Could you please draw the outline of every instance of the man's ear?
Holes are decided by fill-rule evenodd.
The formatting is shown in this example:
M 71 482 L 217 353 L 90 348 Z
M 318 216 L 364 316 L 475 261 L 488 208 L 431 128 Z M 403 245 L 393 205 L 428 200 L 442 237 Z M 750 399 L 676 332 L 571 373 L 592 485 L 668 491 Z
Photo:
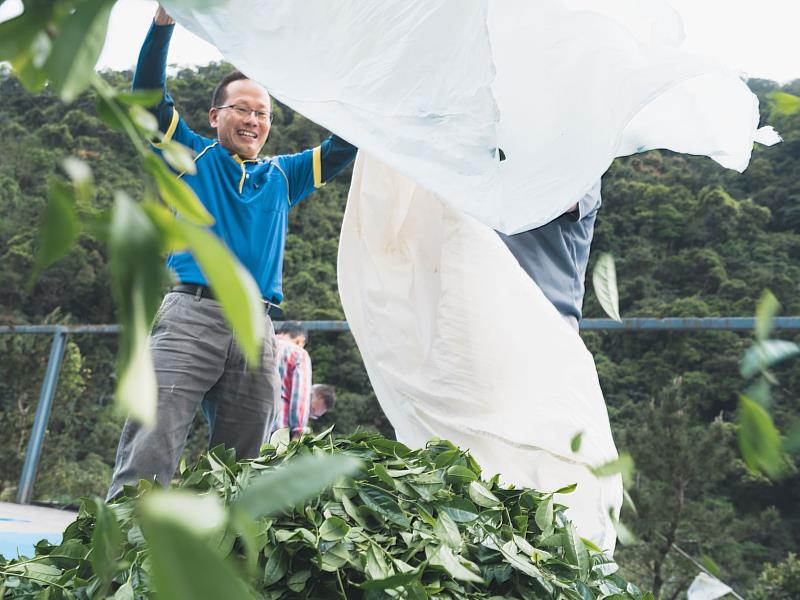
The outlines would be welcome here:
M 217 108 L 213 107 L 209 109 L 209 123 L 212 128 L 216 129 L 218 126 L 219 112 Z

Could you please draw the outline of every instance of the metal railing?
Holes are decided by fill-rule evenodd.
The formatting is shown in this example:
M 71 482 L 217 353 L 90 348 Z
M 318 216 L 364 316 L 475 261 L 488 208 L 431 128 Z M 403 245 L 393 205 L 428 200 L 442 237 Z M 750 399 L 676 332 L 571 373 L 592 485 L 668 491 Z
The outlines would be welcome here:
M 119 325 L 12 325 L 0 327 L 0 334 L 51 334 L 53 338 L 30 439 L 28 445 L 16 498 L 17 503 L 30 504 L 44 438 L 55 394 L 68 336 L 72 334 L 98 334 L 117 335 L 121 329 Z M 683 318 L 670 317 L 666 318 L 628 318 L 618 322 L 611 319 L 584 319 L 580 324 L 581 330 L 608 331 L 682 331 L 715 330 L 752 331 L 755 325 L 755 319 L 751 317 L 691 317 Z M 345 332 L 350 330 L 346 321 L 301 321 L 301 325 L 312 331 Z M 774 318 L 775 329 L 790 330 L 800 330 L 800 316 Z M 282 322 L 275 322 L 276 330 L 280 331 Z

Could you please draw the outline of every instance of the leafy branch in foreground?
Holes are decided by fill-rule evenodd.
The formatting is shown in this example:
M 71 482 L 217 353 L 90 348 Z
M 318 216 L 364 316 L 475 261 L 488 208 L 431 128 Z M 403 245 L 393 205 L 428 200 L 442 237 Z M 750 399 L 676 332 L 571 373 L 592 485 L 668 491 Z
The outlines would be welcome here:
M 771 292 L 765 291 L 756 309 L 755 342 L 746 352 L 740 364 L 740 374 L 751 382 L 749 388 L 740 397 L 738 425 L 739 444 L 743 458 L 750 469 L 755 472 L 762 472 L 775 480 L 784 475 L 788 466 L 785 454 L 797 453 L 800 448 L 800 430 L 793 430 L 785 441 L 775 426 L 769 411 L 771 402 L 770 387 L 778 382 L 770 369 L 775 365 L 800 354 L 800 346 L 793 342 L 768 338 L 774 330 L 774 319 L 780 308 L 779 302 Z
M 116 0 L 57 0 L 53 2 L 23 2 L 23 13 L 0 24 L 0 61 L 8 61 L 17 77 L 30 92 L 40 91 L 47 85 L 65 104 L 74 101 L 82 91 L 92 88 L 98 97 L 97 114 L 110 128 L 125 134 L 142 159 L 144 169 L 150 176 L 142 204 L 134 201 L 117 189 L 112 214 L 95 216 L 88 209 L 95 194 L 91 167 L 71 156 L 62 164 L 72 184 L 51 180 L 48 206 L 41 224 L 37 257 L 29 283 L 32 287 L 42 270 L 65 256 L 77 242 L 82 232 L 94 235 L 108 243 L 112 281 L 123 329 L 119 349 L 117 400 L 123 412 L 148 425 L 155 419 L 156 388 L 147 335 L 168 279 L 160 255 L 168 250 L 187 249 L 193 253 L 221 302 L 223 313 L 251 364 L 257 362 L 265 330 L 258 289 L 251 276 L 216 238 L 203 229 L 214 221 L 189 186 L 171 173 L 193 173 L 195 167 L 190 151 L 179 144 L 164 140 L 154 116 L 146 109 L 160 101 L 162 90 L 139 92 L 117 92 L 93 71 L 105 41 L 110 13 Z M 155 141 L 163 162 L 150 149 L 150 141 Z M 162 214 L 167 206 L 177 217 Z
M 20 598 L 48 592 L 51 599 L 92 597 L 107 593 L 118 599 L 148 597 L 155 591 L 172 599 L 251 598 L 407 598 L 411 599 L 546 598 L 572 600 L 611 598 L 618 600 L 651 598 L 617 575 L 618 566 L 590 542 L 581 538 L 553 498 L 556 490 L 545 492 L 501 486 L 497 477 L 482 481 L 480 468 L 470 456 L 446 441 L 432 441 L 425 450 L 410 450 L 401 443 L 378 436 L 361 433 L 334 440 L 328 432 L 291 442 L 277 434 L 256 460 L 235 462 L 233 452 L 216 447 L 193 468 L 182 471 L 179 491 L 154 490 L 145 482 L 124 489 L 126 496 L 109 506 L 88 499 L 58 547 L 40 541 L 34 559 L 0 562 L 7 598 Z

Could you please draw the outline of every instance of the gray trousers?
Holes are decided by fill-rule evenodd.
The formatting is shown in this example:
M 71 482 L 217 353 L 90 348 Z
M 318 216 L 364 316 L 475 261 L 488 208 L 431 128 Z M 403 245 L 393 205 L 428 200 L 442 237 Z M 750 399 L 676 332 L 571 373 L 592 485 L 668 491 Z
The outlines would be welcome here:
M 181 293 L 171 292 L 165 296 L 155 321 L 150 340 L 158 388 L 157 418 L 154 426 L 149 428 L 129 419 L 125 423 L 118 446 L 115 467 L 108 495 L 109 499 L 118 494 L 123 485 L 136 483 L 139 479 L 156 480 L 165 486 L 169 484 L 179 462 L 195 414 L 201 405 L 209 422 L 209 448 L 221 444 L 236 450 L 237 458 L 250 458 L 258 455 L 280 391 L 276 360 L 276 343 L 272 322 L 266 314 L 267 332 L 260 363 L 254 366 L 248 364 L 223 317 L 217 301 Z

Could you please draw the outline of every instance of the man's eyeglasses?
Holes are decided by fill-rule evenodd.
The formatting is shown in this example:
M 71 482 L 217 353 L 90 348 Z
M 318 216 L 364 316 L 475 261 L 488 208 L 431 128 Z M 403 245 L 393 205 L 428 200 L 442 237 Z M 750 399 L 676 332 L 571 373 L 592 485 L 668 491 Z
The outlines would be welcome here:
M 254 110 L 238 105 L 224 105 L 222 106 L 216 106 L 215 109 L 224 109 L 228 108 L 234 110 L 240 117 L 244 119 L 248 118 L 251 113 L 255 114 L 257 121 L 263 124 L 272 123 L 274 118 L 274 114 L 270 112 Z

